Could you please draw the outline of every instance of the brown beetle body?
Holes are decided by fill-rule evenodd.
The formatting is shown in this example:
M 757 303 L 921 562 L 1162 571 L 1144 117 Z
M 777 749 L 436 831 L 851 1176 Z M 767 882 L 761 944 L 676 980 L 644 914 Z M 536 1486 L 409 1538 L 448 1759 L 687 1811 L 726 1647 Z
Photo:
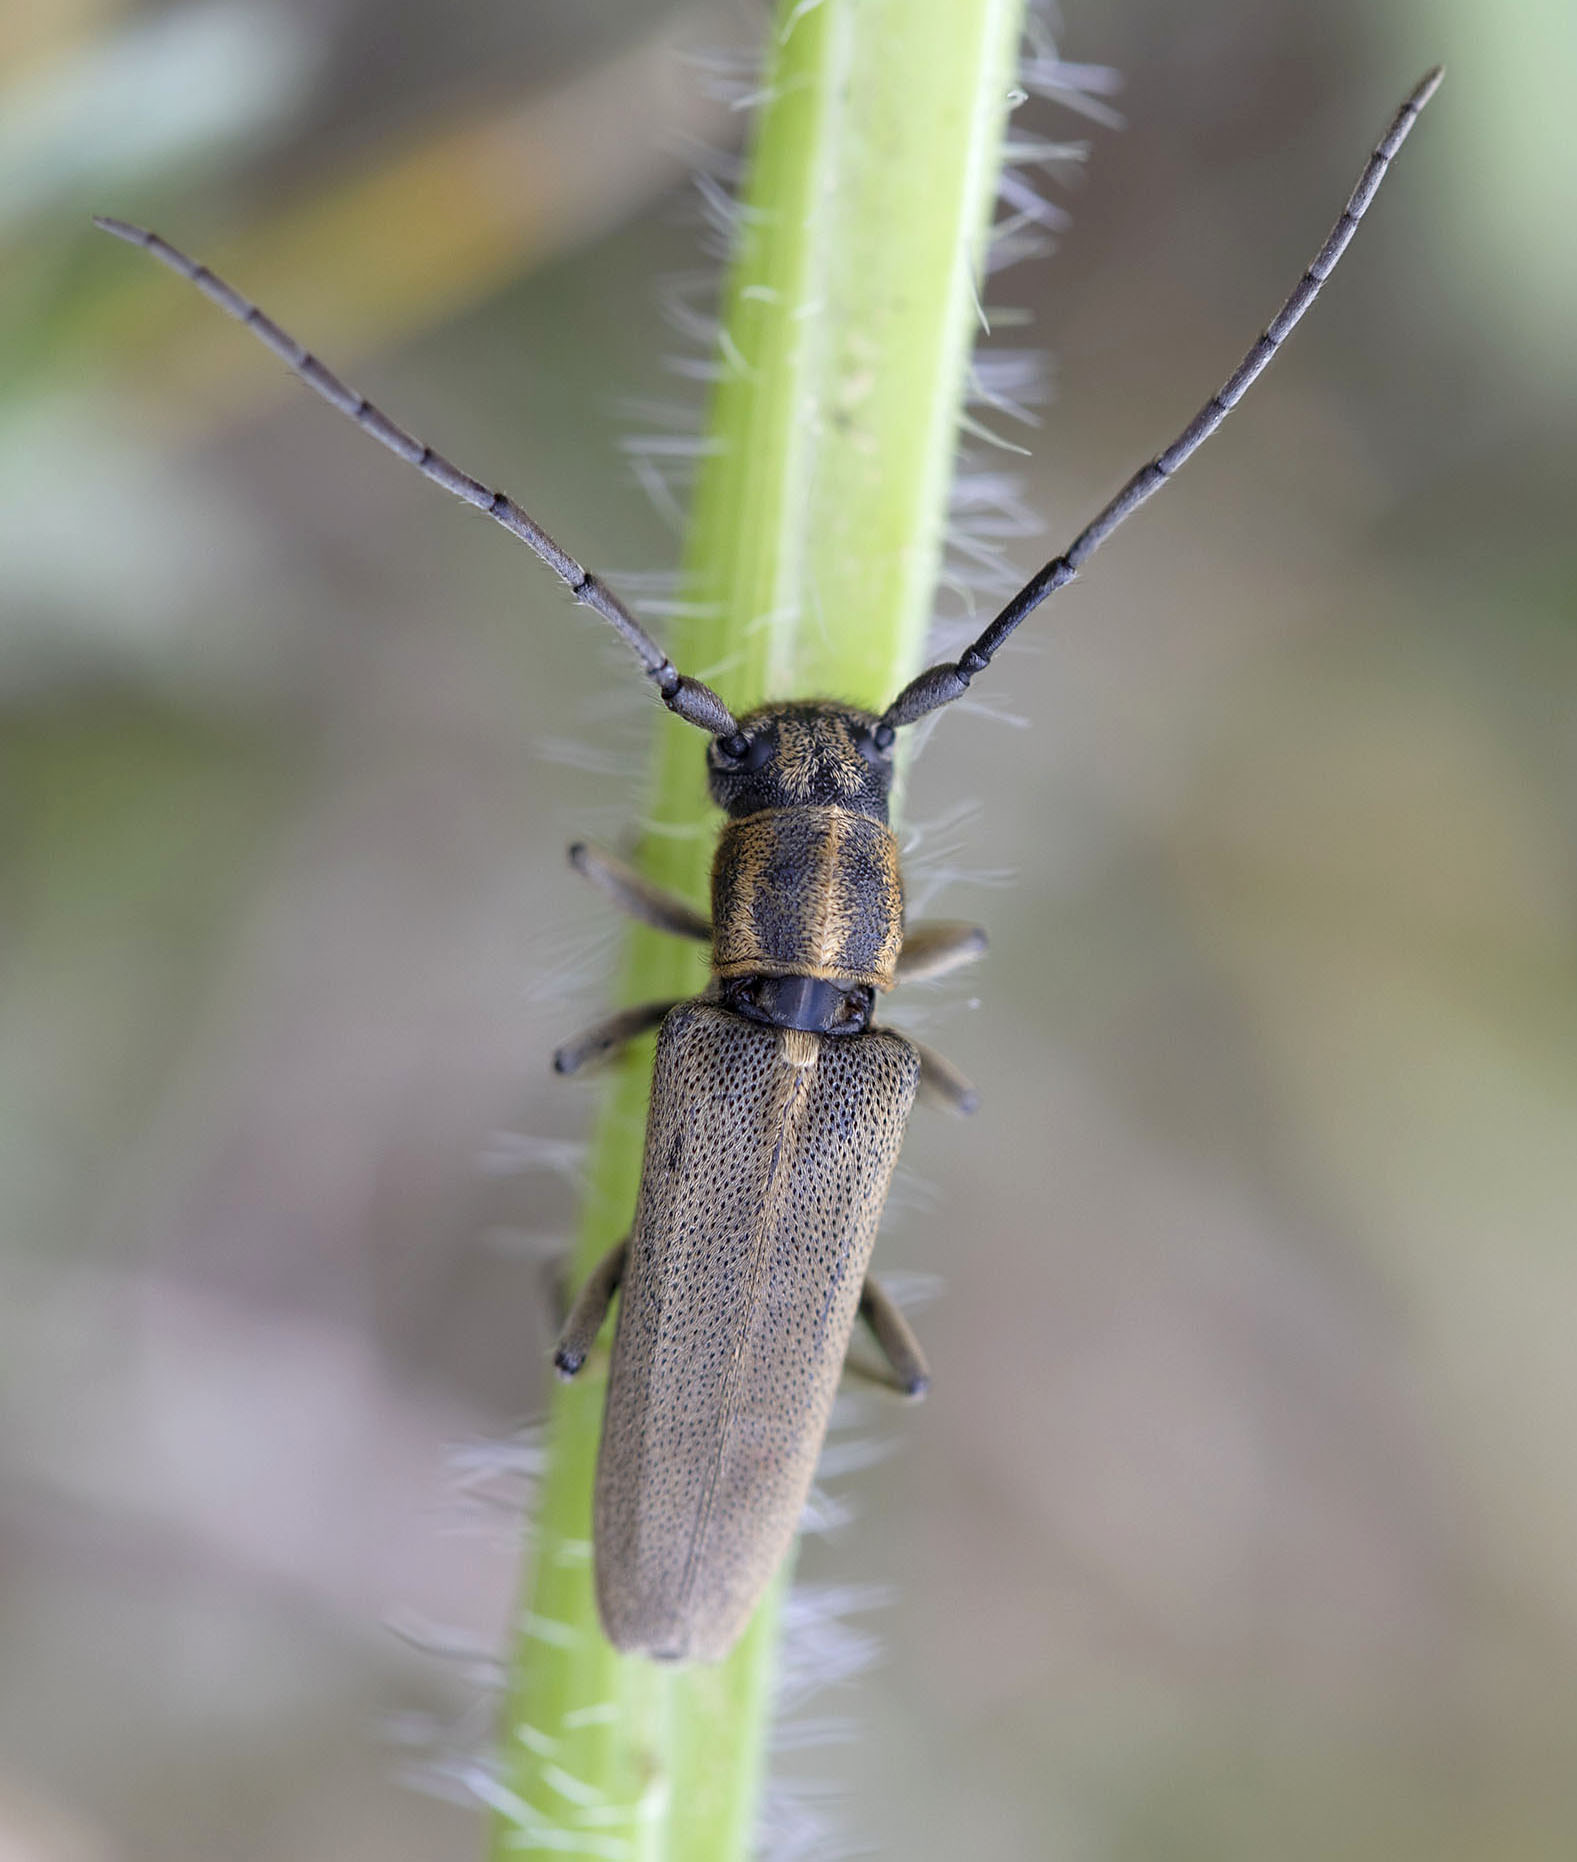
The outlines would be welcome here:
M 640 1195 L 622 1281 L 595 1491 L 596 1591 L 605 1628 L 614 1645 L 667 1659 L 716 1660 L 736 1641 L 797 1530 L 858 1310 L 876 1229 L 916 1088 L 920 1059 L 903 1037 L 874 1029 L 850 1039 L 756 1025 L 702 1000 L 673 1009 L 659 1033 Z
M 666 1660 L 719 1660 L 738 1638 L 797 1531 L 853 1328 L 863 1305 L 905 1394 L 920 1395 L 927 1379 L 918 1345 L 866 1271 L 926 1053 L 901 1035 L 871 1027 L 875 993 L 897 980 L 905 933 L 896 841 L 885 820 L 892 765 L 875 717 L 832 703 L 767 707 L 739 721 L 742 757 L 712 748 L 711 788 L 728 813 L 713 865 L 712 990 L 665 1012 L 658 1035 L 639 1198 L 632 1233 L 593 1276 L 564 1329 L 556 1360 L 566 1375 L 579 1370 L 616 1285 L 620 1292 L 593 1506 L 597 1593 L 604 1629 L 616 1647 Z M 651 921 L 695 934 L 697 926 L 608 857 L 572 849 L 573 859 Z M 980 954 L 983 933 L 952 927 L 957 962 Z
M 855 1314 L 867 1318 L 900 1390 L 918 1396 L 928 1376 L 909 1327 L 865 1270 L 917 1082 L 960 1112 L 974 1109 L 974 1091 L 943 1059 L 872 1024 L 877 994 L 907 978 L 938 975 L 981 954 L 985 934 L 965 924 L 905 925 L 896 845 L 887 823 L 896 733 L 962 697 L 1028 615 L 1077 576 L 1097 547 L 1189 459 L 1268 365 L 1330 275 L 1442 73 L 1433 69 L 1402 103 L 1316 258 L 1231 376 L 1172 443 L 1133 475 L 1070 544 L 1037 572 L 954 661 L 934 664 L 903 688 L 879 717 L 833 702 L 767 706 L 738 720 L 715 691 L 679 670 L 627 607 L 504 493 L 490 489 L 393 423 L 227 283 L 149 231 L 112 219 L 97 224 L 158 258 L 249 329 L 321 396 L 425 476 L 517 536 L 625 640 L 673 714 L 707 732 L 710 792 L 727 813 L 713 870 L 713 921 L 609 857 L 575 847 L 573 863 L 642 922 L 712 944 L 714 981 L 701 1001 L 628 1007 L 557 1052 L 554 1065 L 570 1073 L 661 1024 L 635 1230 L 594 1269 L 567 1320 L 554 1359 L 566 1377 L 583 1366 L 622 1279 L 595 1502 L 597 1582 L 604 1627 L 616 1646 L 670 1659 L 719 1659 L 737 1639 L 792 1537 L 817 1457 Z

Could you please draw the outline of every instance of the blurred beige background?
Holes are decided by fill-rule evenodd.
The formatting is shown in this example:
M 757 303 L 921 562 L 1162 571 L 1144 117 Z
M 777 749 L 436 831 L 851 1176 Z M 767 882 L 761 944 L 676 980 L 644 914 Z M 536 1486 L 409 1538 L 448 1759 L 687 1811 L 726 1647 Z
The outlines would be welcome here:
M 880 1644 L 875 1666 L 804 1707 L 852 1736 L 783 1758 L 778 1853 L 1188 1862 L 1318 1858 L 1531 1862 L 1577 1852 L 1577 344 L 1577 154 L 1568 105 L 1577 23 L 1563 4 L 1069 1 L 1057 48 L 1124 73 L 1121 131 L 1037 100 L 1020 124 L 1093 150 L 1047 190 L 1072 219 L 1056 250 L 992 281 L 992 304 L 1029 307 L 1057 389 L 1019 467 L 1047 535 L 1011 547 L 1033 569 L 1217 384 L 1301 269 L 1396 100 L 1440 56 L 1450 74 L 1327 296 L 1224 434 L 1033 628 L 984 702 L 933 734 L 910 789 L 913 871 L 932 908 L 989 922 L 993 953 L 977 975 L 894 1009 L 978 1079 L 985 1106 L 968 1126 L 920 1113 L 879 1258 L 946 1282 L 919 1316 L 936 1377 L 923 1410 L 856 1414 L 846 1434 L 895 1451 L 833 1484 L 854 1521 L 808 1544 L 802 1570 L 820 1584 L 892 1587 L 856 1624 Z M 745 1 L 681 13 L 648 0 L 144 7 L 72 0 L 0 24 L 0 1856 L 258 1862 L 473 1856 L 473 1815 L 406 1789 L 400 1770 L 471 1740 L 519 1558 L 499 1440 L 540 1407 L 546 1362 L 538 1263 L 569 1225 L 589 1094 L 552 1081 L 545 1057 L 603 999 L 615 927 L 562 864 L 568 839 L 619 836 L 649 717 L 635 678 L 520 549 L 377 452 L 163 273 L 84 228 L 91 209 L 147 220 L 217 265 L 423 436 L 512 490 L 590 563 L 649 597 L 675 535 L 643 489 L 666 455 L 627 442 L 697 395 L 661 299 L 706 305 L 706 237 L 686 171 L 741 132 L 726 92 L 761 18 Z

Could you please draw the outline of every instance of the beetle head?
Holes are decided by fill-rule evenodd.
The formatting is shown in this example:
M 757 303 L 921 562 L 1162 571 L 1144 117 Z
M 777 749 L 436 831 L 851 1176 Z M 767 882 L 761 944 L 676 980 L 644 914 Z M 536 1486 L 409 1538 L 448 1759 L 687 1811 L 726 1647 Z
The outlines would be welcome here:
M 769 808 L 833 805 L 886 822 L 893 771 L 893 731 L 872 714 L 829 701 L 800 701 L 763 707 L 741 718 L 733 736 L 714 738 L 708 750 L 709 789 L 714 800 L 736 819 Z

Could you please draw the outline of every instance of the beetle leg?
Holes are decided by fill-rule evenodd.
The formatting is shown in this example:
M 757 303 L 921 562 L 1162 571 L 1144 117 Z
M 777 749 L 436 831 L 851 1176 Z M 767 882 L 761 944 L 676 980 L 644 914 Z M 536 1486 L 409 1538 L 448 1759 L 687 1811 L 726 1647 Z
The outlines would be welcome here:
M 932 1048 L 906 1035 L 905 1038 L 916 1051 L 920 1061 L 920 1091 L 929 1101 L 959 1115 L 971 1115 L 979 1108 L 979 1092 L 958 1069 Z
M 713 934 L 710 921 L 679 897 L 654 884 L 630 866 L 607 853 L 581 842 L 571 845 L 567 855 L 573 868 L 613 899 L 620 909 L 638 920 L 673 935 L 709 942 Z
M 940 977 L 979 958 L 987 948 L 987 934 L 983 928 L 959 921 L 936 920 L 920 922 L 906 931 L 896 967 L 896 981 L 900 983 Z
M 555 1071 L 565 1075 L 576 1073 L 587 1066 L 608 1060 L 641 1035 L 659 1024 L 677 1003 L 671 999 L 634 1006 L 621 1011 L 592 1026 L 555 1050 L 553 1064 Z
M 869 1326 L 892 1372 L 892 1387 L 911 1399 L 918 1400 L 926 1393 L 930 1382 L 929 1368 L 917 1337 L 902 1312 L 876 1278 L 868 1275 L 863 1284 L 859 1311 Z
M 627 1237 L 608 1251 L 588 1278 L 572 1307 L 557 1340 L 554 1355 L 555 1368 L 562 1379 L 569 1380 L 583 1367 L 604 1321 L 612 1298 L 624 1274 L 628 1243 Z

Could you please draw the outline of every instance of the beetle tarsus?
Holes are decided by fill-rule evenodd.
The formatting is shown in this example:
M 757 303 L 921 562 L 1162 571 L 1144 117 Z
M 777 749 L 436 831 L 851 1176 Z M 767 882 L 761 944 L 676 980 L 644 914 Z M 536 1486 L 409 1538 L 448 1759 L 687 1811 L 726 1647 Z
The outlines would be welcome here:
M 877 1380 L 908 1400 L 917 1401 L 924 1397 L 930 1387 L 930 1372 L 923 1350 L 909 1322 L 890 1295 L 875 1276 L 867 1275 L 862 1286 L 860 1311 L 890 1368 L 891 1378 Z
M 907 1037 L 918 1054 L 920 1062 L 920 1088 L 923 1095 L 932 1103 L 957 1115 L 970 1116 L 978 1110 L 981 1099 L 977 1089 L 953 1064 L 927 1045 Z
M 553 1355 L 554 1366 L 560 1377 L 568 1382 L 583 1368 L 605 1319 L 613 1296 L 623 1278 L 628 1242 L 627 1237 L 608 1251 L 593 1270 L 571 1308 L 560 1333 Z

